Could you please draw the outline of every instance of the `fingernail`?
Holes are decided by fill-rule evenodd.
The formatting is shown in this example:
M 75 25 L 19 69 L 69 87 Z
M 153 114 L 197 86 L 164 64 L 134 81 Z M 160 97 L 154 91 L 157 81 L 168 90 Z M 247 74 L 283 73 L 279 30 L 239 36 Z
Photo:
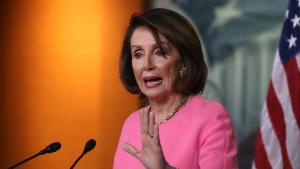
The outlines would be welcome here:
M 125 142 L 123 142 L 121 146 L 124 148 L 128 147 L 127 146 L 127 143 Z

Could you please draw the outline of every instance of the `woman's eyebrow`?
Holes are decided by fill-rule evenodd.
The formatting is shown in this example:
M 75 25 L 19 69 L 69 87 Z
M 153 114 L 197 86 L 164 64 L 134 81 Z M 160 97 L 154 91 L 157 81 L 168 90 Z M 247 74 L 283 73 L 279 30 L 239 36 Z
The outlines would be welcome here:
M 135 48 L 140 48 L 140 46 L 138 45 L 131 45 L 131 48 L 137 47 Z
M 162 47 L 163 46 L 168 48 L 169 46 L 169 42 L 167 41 L 161 41 L 159 45 L 159 43 L 156 43 L 152 45 L 153 49 L 158 47 Z M 136 48 L 137 50 L 142 49 L 142 46 L 138 45 L 131 45 L 130 47 L 132 50 Z
M 137 51 L 138 50 L 142 50 L 142 47 L 137 45 L 132 45 L 131 48 L 131 50 Z

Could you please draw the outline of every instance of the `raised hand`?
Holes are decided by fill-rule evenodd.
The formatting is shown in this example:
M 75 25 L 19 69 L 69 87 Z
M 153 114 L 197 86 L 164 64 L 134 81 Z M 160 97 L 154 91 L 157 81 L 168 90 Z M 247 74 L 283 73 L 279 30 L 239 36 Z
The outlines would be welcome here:
M 124 143 L 122 147 L 128 153 L 135 157 L 148 169 L 161 169 L 174 168 L 170 166 L 169 166 L 164 157 L 159 138 L 159 128 L 158 124 L 155 123 L 155 119 L 154 114 L 150 111 L 150 107 L 142 110 L 140 115 L 141 119 L 140 118 L 142 148 L 143 149 L 139 150 L 131 144 L 129 143 Z

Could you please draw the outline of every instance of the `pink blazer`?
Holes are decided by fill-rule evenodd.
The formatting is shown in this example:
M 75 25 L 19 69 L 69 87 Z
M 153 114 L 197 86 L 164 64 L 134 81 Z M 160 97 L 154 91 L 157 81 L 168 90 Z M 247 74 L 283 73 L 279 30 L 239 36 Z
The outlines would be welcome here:
M 222 105 L 214 101 L 206 100 L 200 96 L 193 96 L 171 119 L 159 126 L 160 141 L 165 157 L 169 164 L 180 169 L 237 169 L 237 147 L 233 131 L 230 117 Z M 128 117 L 124 124 L 117 149 L 115 155 L 113 167 L 115 169 L 144 169 L 145 167 L 136 159 L 124 151 L 121 146 L 123 142 L 128 142 L 140 149 L 141 147 L 140 130 L 140 119 L 139 111 L 136 111 Z

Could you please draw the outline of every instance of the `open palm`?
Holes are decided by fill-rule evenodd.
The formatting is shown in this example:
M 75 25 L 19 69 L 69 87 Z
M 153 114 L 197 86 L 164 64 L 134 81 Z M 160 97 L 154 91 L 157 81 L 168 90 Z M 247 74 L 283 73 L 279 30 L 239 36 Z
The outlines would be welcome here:
M 155 124 L 155 119 L 154 114 L 151 112 L 149 107 L 142 110 L 140 115 L 141 119 L 140 118 L 142 148 L 143 149 L 139 150 L 131 144 L 129 143 L 124 143 L 123 145 L 123 149 L 128 153 L 135 157 L 148 169 L 159 169 L 174 168 L 170 166 L 169 166 L 164 157 L 159 138 L 159 129 L 158 124 Z

